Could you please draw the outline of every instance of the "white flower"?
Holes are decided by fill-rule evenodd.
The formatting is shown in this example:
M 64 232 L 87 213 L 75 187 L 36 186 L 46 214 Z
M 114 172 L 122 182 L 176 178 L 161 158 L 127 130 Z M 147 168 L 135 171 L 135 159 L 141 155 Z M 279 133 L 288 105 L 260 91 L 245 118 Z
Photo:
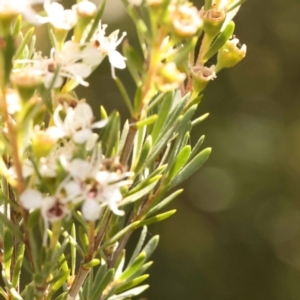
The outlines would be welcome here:
M 114 68 L 123 69 L 127 66 L 125 62 L 126 58 L 119 53 L 116 49 L 117 47 L 122 41 L 126 35 L 126 32 L 123 32 L 122 36 L 118 40 L 119 30 L 117 30 L 112 33 L 107 37 L 106 38 L 105 33 L 107 26 L 108 25 L 102 25 L 100 21 L 98 28 L 98 32 L 95 34 L 94 39 L 94 43 L 98 48 L 104 58 L 107 54 L 110 64 L 111 64 L 112 74 L 113 78 L 115 78 L 115 72 Z
M 50 0 L 46 0 L 44 4 L 45 11 L 47 12 L 48 16 L 49 17 L 40 17 L 40 21 L 43 22 L 50 22 L 55 28 L 65 30 L 67 31 L 73 28 L 76 23 L 76 15 L 73 10 L 67 9 L 65 10 L 61 4 L 54 2 L 50 3 L 52 2 Z
M 83 200 L 82 213 L 85 219 L 89 221 L 94 221 L 100 217 L 101 207 L 107 205 L 116 215 L 122 215 L 125 213 L 117 208 L 122 199 L 122 195 L 120 190 L 122 186 L 129 185 L 133 181 L 124 179 L 132 175 L 132 173 L 126 172 L 128 173 L 119 174 L 115 172 L 103 171 L 98 171 L 103 167 L 101 164 L 102 156 L 101 152 L 94 151 L 90 162 L 80 159 L 74 159 L 63 167 L 70 173 L 70 175 L 77 184 L 77 188 L 81 189 L 80 196 L 78 193 L 76 201 Z
M 35 11 L 31 8 L 32 5 L 42 3 L 45 1 L 43 0 L 0 0 L 0 18 L 4 18 L 7 16 L 15 16 L 19 14 L 23 15 L 25 19 L 32 23 L 37 23 L 38 20 L 36 15 L 37 15 Z
M 21 104 L 19 98 L 19 96 L 14 91 L 10 90 L 6 95 L 6 99 L 8 112 L 9 114 L 13 114 L 21 110 Z
M 42 157 L 40 160 L 39 165 L 39 170 L 40 174 L 44 177 L 48 177 L 53 178 L 57 176 L 58 161 L 59 162 L 64 161 L 70 161 L 74 153 L 75 149 L 74 144 L 71 142 L 67 143 L 66 143 L 62 146 L 60 145 L 54 150 L 46 157 Z M 54 127 L 49 127 L 52 128 Z
M 49 222 L 54 222 L 60 220 L 70 213 L 66 203 L 60 197 L 56 196 L 45 196 L 40 192 L 36 190 L 32 189 L 26 189 L 20 196 L 20 200 L 23 207 L 28 210 L 35 209 L 40 209 L 42 217 L 44 222 L 45 228 L 43 240 L 43 245 L 45 246 L 47 242 L 47 231 L 49 227 Z
M 60 138 L 67 136 L 72 137 L 75 143 L 82 144 L 88 141 L 93 135 L 92 129 L 104 127 L 107 123 L 107 120 L 97 121 L 99 122 L 92 123 L 93 119 L 93 113 L 91 107 L 86 103 L 78 103 L 75 108 L 69 107 L 66 110 L 66 115 L 64 119 L 61 119 L 60 112 L 63 108 L 61 105 L 57 107 L 54 113 L 53 119 L 56 126 L 58 130 L 57 131 Z
M 44 83 L 47 88 L 49 88 L 54 79 L 56 72 L 58 72 L 53 87 L 56 88 L 60 87 L 63 83 L 63 78 L 73 79 L 84 86 L 88 86 L 88 83 L 82 79 L 89 77 L 88 76 L 92 73 L 94 67 L 101 63 L 102 57 L 99 53 L 95 47 L 90 44 L 86 45 L 82 50 L 82 46 L 72 41 L 67 41 L 64 45 L 61 51 L 53 49 L 51 50 L 51 54 L 49 59 L 44 59 L 40 57 L 37 61 L 33 61 L 33 68 L 40 71 L 44 79 Z M 21 60 L 16 62 L 22 62 Z

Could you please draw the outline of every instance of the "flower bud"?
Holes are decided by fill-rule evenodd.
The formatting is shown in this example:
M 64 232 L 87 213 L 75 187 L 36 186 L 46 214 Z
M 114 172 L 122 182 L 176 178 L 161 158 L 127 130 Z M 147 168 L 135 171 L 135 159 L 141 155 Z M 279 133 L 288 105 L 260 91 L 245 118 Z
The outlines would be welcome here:
M 175 62 L 171 62 L 166 64 L 162 65 L 157 74 L 156 79 L 156 84 L 158 89 L 163 92 L 170 91 L 171 91 L 179 87 L 181 83 L 185 80 L 186 76 L 185 74 L 180 72 L 177 68 Z
M 171 20 L 174 32 L 179 36 L 184 38 L 191 37 L 196 34 L 196 33 L 202 24 L 197 8 L 193 5 L 192 7 L 187 4 L 178 6 L 172 5 L 170 5 L 169 10 L 169 17 Z
M 59 45 L 63 44 L 66 38 L 69 31 L 75 26 L 76 22 L 76 15 L 74 11 L 69 9 L 65 10 L 61 4 L 54 2 L 51 3 L 47 1 L 45 3 L 45 9 L 48 15 L 48 18 L 46 18 L 51 24 L 57 41 Z
M 234 39 L 227 41 L 227 43 L 219 50 L 218 55 L 216 69 L 217 72 L 224 68 L 229 68 L 234 66 L 238 63 L 245 57 L 247 48 L 245 44 L 242 45 L 239 49 L 237 45 L 240 41 L 236 38 L 232 38 Z
M 49 127 L 46 131 L 42 130 L 41 131 L 37 125 L 34 129 L 33 133 L 32 142 L 32 146 L 33 152 L 36 158 L 39 159 L 48 155 L 53 148 L 56 143 L 58 139 L 56 136 L 55 127 Z
M 203 6 L 201 10 L 200 11 L 200 15 L 203 20 L 204 23 L 203 28 L 204 32 L 212 39 L 219 33 L 221 29 L 226 18 L 226 13 L 224 8 L 219 10 L 214 5 L 212 8 L 206 11 L 205 10 Z
M 18 70 L 17 72 L 13 72 L 11 76 L 11 80 L 16 88 L 20 97 L 22 101 L 26 102 L 31 99 L 35 92 L 37 88 L 42 82 L 42 78 L 40 73 L 34 70 L 26 69 L 26 68 L 22 70 Z
M 193 80 L 193 82 L 194 94 L 198 95 L 201 91 L 202 92 L 210 81 L 216 78 L 215 70 L 215 66 L 213 64 L 210 68 L 203 66 L 205 65 L 200 64 L 195 66 L 191 68 L 191 73 Z
M 72 6 L 73 11 L 76 13 L 77 17 L 77 23 L 75 27 L 74 40 L 76 42 L 80 42 L 85 30 L 89 24 L 93 19 L 95 16 L 97 12 L 97 8 L 95 4 L 87 0 L 86 1 L 82 1 L 77 4 Z

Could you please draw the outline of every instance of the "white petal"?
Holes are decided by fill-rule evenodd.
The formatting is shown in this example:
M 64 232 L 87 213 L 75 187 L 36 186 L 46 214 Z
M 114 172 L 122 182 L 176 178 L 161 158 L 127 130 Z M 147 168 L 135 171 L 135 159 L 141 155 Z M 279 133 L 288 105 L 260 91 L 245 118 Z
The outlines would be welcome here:
M 78 178 L 82 180 L 83 180 L 87 179 L 90 174 L 92 167 L 87 161 L 76 158 L 77 159 L 72 160 L 68 167 L 68 169 L 70 173 L 74 178 Z
M 91 123 L 91 121 L 93 118 L 93 112 L 89 104 L 85 103 L 80 103 L 75 107 L 74 111 L 75 117 L 74 115 L 75 120 L 77 118 L 83 120 L 87 123 Z
M 115 51 L 110 51 L 108 55 L 109 56 L 109 60 L 112 66 L 119 69 L 123 69 L 126 68 L 126 64 L 125 62 L 126 58 L 121 55 L 118 51 L 114 50 Z
M 72 75 L 82 77 L 80 78 L 85 78 L 89 76 L 91 74 L 92 70 L 90 66 L 86 64 L 82 63 L 74 63 L 74 64 L 66 66 L 63 67 L 63 71 L 67 71 L 68 72 Z
M 99 137 L 98 134 L 94 133 L 92 133 L 89 137 L 87 141 L 86 142 L 85 149 L 88 151 L 90 151 L 94 149 L 97 141 Z
M 74 142 L 78 144 L 82 144 L 86 142 L 90 137 L 92 134 L 92 130 L 90 129 L 82 129 L 84 130 L 77 131 L 77 132 L 73 134 L 73 138 Z
M 108 121 L 109 120 L 103 120 L 96 122 L 92 124 L 91 128 L 101 128 L 107 125 Z
M 101 52 L 97 50 L 94 46 L 88 45 L 82 50 L 83 62 L 88 65 L 92 66 L 96 66 L 100 64 L 104 57 Z
M 39 208 L 42 206 L 43 198 L 42 194 L 39 191 L 31 189 L 26 189 L 20 196 L 20 200 L 21 202 L 23 207 L 28 210 L 33 209 Z
M 67 194 L 67 200 L 71 200 L 76 197 L 81 193 L 81 190 L 79 184 L 74 181 L 69 181 L 68 183 L 63 186 L 65 187 L 63 187 Z M 64 203 L 66 200 L 65 198 L 65 200 Z
M 99 219 L 102 208 L 101 207 L 97 201 L 93 199 L 88 199 L 83 203 L 82 208 L 82 213 L 84 218 L 88 221 L 94 221 L 98 219 Z

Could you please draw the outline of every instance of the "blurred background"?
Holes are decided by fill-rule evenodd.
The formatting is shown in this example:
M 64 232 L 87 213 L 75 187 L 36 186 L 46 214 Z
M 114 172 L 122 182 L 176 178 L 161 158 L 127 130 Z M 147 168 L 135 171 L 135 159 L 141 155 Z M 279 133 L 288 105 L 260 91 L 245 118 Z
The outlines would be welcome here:
M 143 295 L 142 300 L 183 300 L 187 299 L 216 300 L 289 300 L 300 299 L 300 58 L 299 54 L 300 44 L 300 2 L 296 0 L 247 0 L 235 19 L 237 37 L 249 47 L 246 59 L 235 68 L 222 71 L 216 80 L 208 86 L 204 99 L 197 112 L 197 116 L 210 111 L 210 117 L 192 132 L 192 143 L 196 142 L 200 135 L 206 134 L 205 147 L 213 147 L 212 155 L 204 167 L 183 185 L 185 191 L 170 208 L 176 208 L 179 212 L 168 220 L 150 228 L 150 235 L 160 234 L 161 242 L 153 258 L 154 264 L 150 270 L 150 289 Z M 95 111 L 99 111 L 99 105 L 103 105 L 109 112 L 117 108 L 125 118 L 128 114 L 111 76 L 110 68 L 107 59 L 90 79 L 90 89 L 79 89 L 79 94 L 93 104 Z M 137 44 L 134 25 L 126 15 L 120 0 L 108 0 L 104 22 L 108 24 L 108 34 L 117 28 L 127 32 L 131 44 Z M 134 93 L 134 86 L 127 71 L 117 71 L 119 75 Z M 39 47 L 46 55 L 49 45 L 44 40 Z M 201 0 L 193 3 L 200 8 L 204 4 Z M 62 0 L 62 4 L 70 5 L 73 1 Z M 42 27 L 38 34 L 44 34 Z

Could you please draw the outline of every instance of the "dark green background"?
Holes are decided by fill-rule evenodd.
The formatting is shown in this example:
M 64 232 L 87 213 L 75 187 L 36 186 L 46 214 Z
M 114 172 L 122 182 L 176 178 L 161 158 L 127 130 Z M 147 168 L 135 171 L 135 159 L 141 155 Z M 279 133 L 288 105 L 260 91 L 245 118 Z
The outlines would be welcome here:
M 295 0 L 247 0 L 236 18 L 236 34 L 248 47 L 247 58 L 234 69 L 222 71 L 214 82 L 210 83 L 196 116 L 210 111 L 211 116 L 192 133 L 193 144 L 201 134 L 206 134 L 205 145 L 214 148 L 211 157 L 202 169 L 184 184 L 185 191 L 170 208 L 178 208 L 177 214 L 170 219 L 150 228 L 150 235 L 160 234 L 161 242 L 153 258 L 155 263 L 151 269 L 150 290 L 141 298 L 152 300 L 181 300 L 185 299 L 218 300 L 285 300 L 300 299 L 300 88 L 300 2 Z M 111 77 L 107 60 L 90 79 L 91 87 L 87 89 L 81 88 L 79 94 L 86 97 L 98 112 L 100 103 L 110 111 L 117 108 L 124 116 L 129 116 Z M 127 31 L 131 43 L 136 43 L 133 25 L 128 18 L 117 16 L 119 0 L 109 0 L 111 9 L 104 22 L 109 24 L 108 33 L 116 27 Z M 133 89 L 133 85 L 126 71 L 118 71 L 118 75 Z M 200 8 L 203 1 L 193 1 Z M 72 1 L 61 1 L 66 4 Z

